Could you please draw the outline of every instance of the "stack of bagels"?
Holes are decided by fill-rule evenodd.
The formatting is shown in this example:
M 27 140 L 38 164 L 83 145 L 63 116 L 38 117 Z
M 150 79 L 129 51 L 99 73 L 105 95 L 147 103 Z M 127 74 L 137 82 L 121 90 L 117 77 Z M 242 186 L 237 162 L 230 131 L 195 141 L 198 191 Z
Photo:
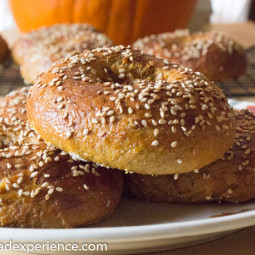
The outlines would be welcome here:
M 39 29 L 20 38 L 13 50 L 16 59 L 20 64 L 27 81 L 32 81 L 40 68 L 45 70 L 35 78 L 33 87 L 20 89 L 6 96 L 0 105 L 1 134 L 0 165 L 2 181 L 0 185 L 0 221 L 2 226 L 37 227 L 74 227 L 99 221 L 112 213 L 120 200 L 123 188 L 126 195 L 153 201 L 190 203 L 209 201 L 219 201 L 241 202 L 255 198 L 255 161 L 254 157 L 255 117 L 251 112 L 233 110 L 229 105 L 227 99 L 221 90 L 201 72 L 179 64 L 179 60 L 170 58 L 178 55 L 176 51 L 166 56 L 166 46 L 176 50 L 177 45 L 176 34 L 186 36 L 186 32 L 177 32 L 166 35 L 153 36 L 137 41 L 133 47 L 113 46 L 110 40 L 88 25 L 57 25 L 58 33 L 54 36 L 51 31 L 56 31 L 56 27 Z M 245 70 L 244 50 L 232 40 L 221 34 L 214 33 L 205 35 L 198 34 L 197 45 L 192 38 L 180 40 L 190 40 L 193 46 L 189 56 L 190 61 L 197 63 L 191 55 L 202 51 L 203 62 L 218 50 L 223 53 L 219 58 L 224 71 L 229 67 L 228 59 L 239 59 L 243 66 L 239 68 L 239 74 L 232 70 L 234 79 Z M 69 38 L 65 40 L 69 30 L 74 31 L 86 29 L 74 38 L 72 47 Z M 138 46 L 156 55 L 162 53 L 159 58 L 136 49 Z M 161 42 L 158 38 L 172 38 L 174 42 Z M 210 41 L 204 46 L 199 40 L 205 38 Z M 21 45 L 31 45 L 23 53 Z M 178 52 L 190 52 L 186 46 Z M 211 42 L 208 36 L 215 38 L 216 43 Z M 80 53 L 76 52 L 66 55 L 76 48 Z M 215 76 L 220 73 L 212 67 Z M 53 64 L 47 69 L 45 62 Z M 210 65 L 205 70 L 211 71 Z

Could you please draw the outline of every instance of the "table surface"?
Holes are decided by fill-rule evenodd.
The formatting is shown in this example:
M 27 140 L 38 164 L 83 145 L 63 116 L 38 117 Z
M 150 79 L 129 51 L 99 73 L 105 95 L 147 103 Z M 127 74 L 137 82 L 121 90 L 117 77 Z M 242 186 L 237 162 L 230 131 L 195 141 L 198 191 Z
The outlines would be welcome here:
M 194 255 L 192 254 L 201 255 L 215 255 L 217 250 L 217 255 L 229 255 L 227 254 L 236 255 L 253 255 L 255 248 L 255 227 L 252 227 L 239 231 L 229 236 L 216 240 L 203 244 L 192 246 L 171 251 L 168 251 L 153 253 L 153 255 Z M 247 23 L 233 24 L 224 24 L 210 25 L 205 28 L 208 30 L 218 30 L 224 32 L 236 40 L 240 43 L 245 47 L 249 47 L 255 45 L 255 23 L 251 22 L 245 22 Z M 1 34 L 6 38 L 10 45 L 12 45 L 18 35 L 18 31 L 15 31 L 5 31 Z M 255 97 L 246 97 L 240 98 L 239 96 L 238 100 L 244 100 L 251 101 L 255 102 Z M 20 255 L 26 253 L 16 252 L 2 252 L 1 250 L 1 254 Z

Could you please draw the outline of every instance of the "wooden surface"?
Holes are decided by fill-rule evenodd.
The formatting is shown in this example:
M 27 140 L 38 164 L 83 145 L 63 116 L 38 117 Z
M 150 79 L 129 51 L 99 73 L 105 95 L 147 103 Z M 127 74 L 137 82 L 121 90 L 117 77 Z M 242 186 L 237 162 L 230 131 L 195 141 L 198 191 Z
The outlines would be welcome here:
M 214 241 L 203 244 L 180 249 L 176 250 L 153 253 L 152 255 L 205 255 L 231 255 L 255 255 L 255 227 L 251 227 L 237 232 L 234 234 Z M 227 25 L 222 24 L 218 25 L 211 25 L 206 28 L 209 30 L 219 30 L 223 31 L 227 34 L 235 39 L 245 47 L 249 47 L 255 44 L 255 23 L 251 22 L 241 24 Z M 17 36 L 17 31 L 5 31 L 3 35 L 10 42 L 11 46 L 15 40 Z M 1 254 L 5 255 L 6 254 L 15 255 L 26 254 L 19 252 L 2 252 L 1 250 Z M 243 98 L 238 98 L 238 100 L 255 101 L 255 97 L 245 97 Z M 77 252 L 72 254 L 78 254 Z

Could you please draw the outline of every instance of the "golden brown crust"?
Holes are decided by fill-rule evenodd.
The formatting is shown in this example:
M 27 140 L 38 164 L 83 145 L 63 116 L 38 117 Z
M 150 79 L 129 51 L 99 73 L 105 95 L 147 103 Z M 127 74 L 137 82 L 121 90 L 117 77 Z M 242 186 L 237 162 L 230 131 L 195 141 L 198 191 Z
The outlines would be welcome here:
M 22 66 L 20 68 L 22 77 L 24 78 L 27 83 L 33 83 L 37 75 L 46 70 L 56 61 L 66 56 L 74 51 L 79 52 L 89 49 L 106 46 L 111 46 L 113 43 L 107 36 L 101 33 L 91 26 L 87 24 L 60 24 L 49 27 L 45 27 L 37 29 L 27 34 L 22 35 L 16 42 L 13 48 L 13 52 L 12 52 L 14 60 Z
M 28 113 L 28 118 L 31 124 L 44 140 L 69 153 L 75 154 L 82 158 L 105 166 L 138 173 L 149 174 L 166 174 L 186 172 L 202 167 L 221 157 L 233 143 L 235 130 L 231 110 L 223 93 L 219 88 L 199 73 L 195 73 L 183 66 L 173 65 L 151 56 L 119 46 L 107 49 L 103 48 L 74 55 L 64 59 L 39 76 L 30 92 L 27 105 Z
M 179 63 L 192 69 L 201 72 L 211 80 L 234 79 L 245 73 L 246 67 L 246 58 L 244 49 L 236 42 L 221 32 L 211 32 L 203 33 L 201 32 L 192 34 L 187 30 L 177 30 L 172 33 L 165 33 L 157 35 L 153 35 L 140 39 L 133 44 L 133 47 L 143 51 L 146 53 L 152 54 L 158 57 L 165 58 L 175 63 Z
M 0 120 L 1 124 L 0 137 L 1 141 L 0 156 L 0 226 L 21 227 L 48 228 L 68 228 L 96 222 L 110 215 L 117 205 L 120 199 L 122 191 L 122 176 L 121 172 L 103 168 L 91 163 L 80 162 L 73 159 L 65 153 L 54 147 L 43 142 L 30 127 L 26 117 L 25 105 L 26 106 L 27 87 L 9 94 L 0 104 Z
M 10 56 L 10 52 L 8 46 L 6 42 L 1 36 L 0 34 L 0 64 L 2 63 Z
M 218 201 L 241 202 L 247 201 L 255 198 L 255 115 L 247 111 L 236 111 L 236 137 L 235 142 L 231 149 L 225 153 L 224 157 L 199 170 L 190 173 L 175 175 L 154 176 L 134 174 L 125 174 L 125 192 L 142 199 L 153 201 L 176 202 L 187 203 L 211 201 Z

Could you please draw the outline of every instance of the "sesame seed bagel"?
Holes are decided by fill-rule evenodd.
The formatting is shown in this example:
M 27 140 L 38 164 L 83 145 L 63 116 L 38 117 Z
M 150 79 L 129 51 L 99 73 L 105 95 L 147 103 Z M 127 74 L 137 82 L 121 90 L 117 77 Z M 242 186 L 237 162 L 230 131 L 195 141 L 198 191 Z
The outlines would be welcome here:
M 79 158 L 97 163 L 104 166 L 144 174 L 166 174 L 186 172 L 205 166 L 222 156 L 233 143 L 235 134 L 234 121 L 231 110 L 223 93 L 217 86 L 202 75 L 182 66 L 174 65 L 150 55 L 143 54 L 139 51 L 120 46 L 109 48 L 101 48 L 70 56 L 63 59 L 38 77 L 30 91 L 27 103 L 28 119 L 31 124 L 44 140 Z
M 10 52 L 8 46 L 6 42 L 1 36 L 0 34 L 0 64 L 2 63 L 10 56 Z
M 194 70 L 201 72 L 211 80 L 234 79 L 245 73 L 246 67 L 246 61 L 245 52 L 241 45 L 221 32 L 210 32 L 204 33 L 200 32 L 191 34 L 188 30 L 177 30 L 172 33 L 165 33 L 156 35 L 152 35 L 138 40 L 132 46 L 146 53 L 155 55 L 155 56 L 168 59 L 173 62 L 181 64 Z
M 224 157 L 199 170 L 197 169 L 193 172 L 177 175 L 170 175 L 154 176 L 134 174 L 125 174 L 125 184 L 124 189 L 127 194 L 151 201 L 191 203 L 197 202 L 214 201 L 242 202 L 250 200 L 255 198 L 255 117 L 254 113 L 242 110 L 235 112 L 236 126 L 236 137 L 233 146 L 224 155 Z
M 114 43 L 105 35 L 96 30 L 95 28 L 87 24 L 77 23 L 75 24 L 60 24 L 47 27 L 43 27 L 26 34 L 20 36 L 14 45 L 12 54 L 15 61 L 21 65 L 20 70 L 22 76 L 27 83 L 33 83 L 37 75 L 46 70 L 56 61 L 66 56 L 74 51 L 81 52 L 87 49 L 91 49 L 104 46 L 110 46 Z
M 26 117 L 26 100 L 28 89 L 24 88 L 8 94 L 0 104 L 0 138 L 1 142 L 0 151 L 0 226 L 36 228 L 68 228 L 75 227 L 96 222 L 110 215 L 116 207 L 120 199 L 122 191 L 122 176 L 121 172 L 103 168 L 94 164 L 76 161 L 71 158 L 68 154 L 51 145 L 48 145 L 40 139 L 30 127 Z

